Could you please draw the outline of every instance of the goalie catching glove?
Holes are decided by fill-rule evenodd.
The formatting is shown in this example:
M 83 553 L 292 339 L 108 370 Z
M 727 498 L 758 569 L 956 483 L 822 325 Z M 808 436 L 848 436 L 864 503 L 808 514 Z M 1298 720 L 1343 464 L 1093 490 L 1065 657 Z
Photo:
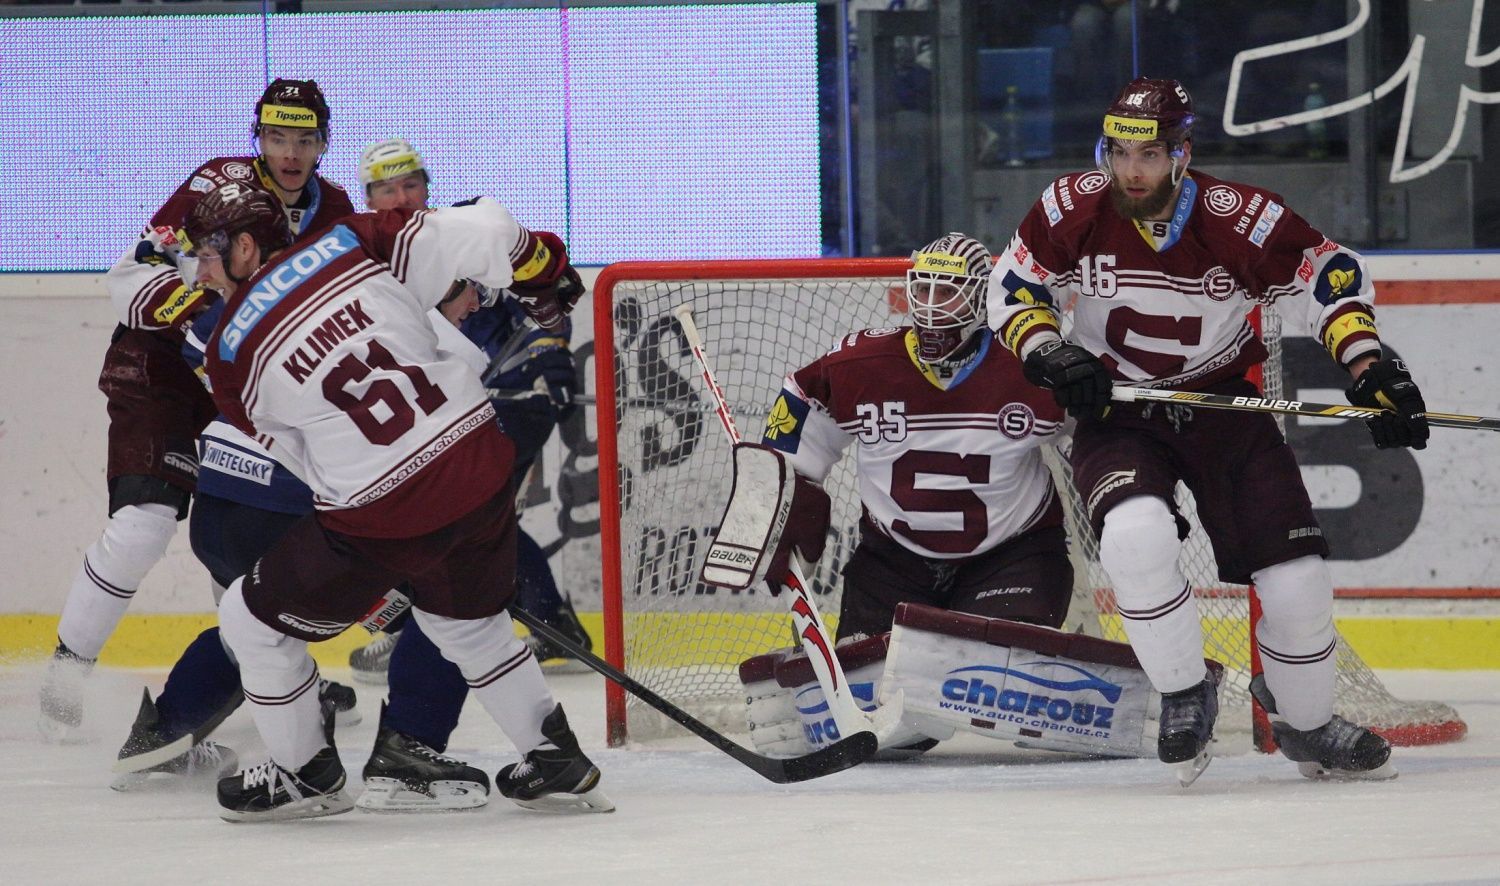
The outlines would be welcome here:
M 705 583 L 733 590 L 747 590 L 768 579 L 773 595 L 779 593 L 794 551 L 810 564 L 821 557 L 830 521 L 831 499 L 819 485 L 797 474 L 782 452 L 761 444 L 740 442 L 734 446 L 734 487 L 702 570 Z

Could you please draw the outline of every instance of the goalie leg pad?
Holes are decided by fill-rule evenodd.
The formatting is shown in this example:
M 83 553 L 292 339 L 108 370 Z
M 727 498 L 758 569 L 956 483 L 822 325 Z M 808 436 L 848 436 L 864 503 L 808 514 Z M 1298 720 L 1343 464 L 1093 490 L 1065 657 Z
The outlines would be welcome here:
M 738 671 L 747 695 L 747 714 L 752 740 L 760 752 L 775 756 L 799 756 L 824 748 L 842 738 L 808 656 L 788 650 L 782 650 L 746 660 Z M 860 710 L 873 714 L 876 710 L 889 636 L 885 635 L 843 641 L 834 648 Z M 933 736 L 902 723 L 894 723 L 889 731 L 880 733 L 881 759 L 893 759 L 927 751 L 937 742 L 933 739 L 951 737 L 951 729 Z
M 903 720 L 933 731 L 946 727 L 1044 749 L 1116 757 L 1155 757 L 1155 717 L 1161 701 L 1128 645 L 1045 628 L 905 603 L 898 607 L 882 687 L 882 700 L 901 692 L 905 708 Z
M 779 590 L 778 580 L 786 573 L 794 547 L 809 563 L 821 557 L 830 519 L 831 501 L 819 485 L 797 475 L 783 453 L 760 444 L 740 443 L 734 447 L 734 486 L 717 532 L 707 554 L 702 574 L 704 582 L 729 589 L 746 590 L 769 578 L 773 580 L 772 592 Z

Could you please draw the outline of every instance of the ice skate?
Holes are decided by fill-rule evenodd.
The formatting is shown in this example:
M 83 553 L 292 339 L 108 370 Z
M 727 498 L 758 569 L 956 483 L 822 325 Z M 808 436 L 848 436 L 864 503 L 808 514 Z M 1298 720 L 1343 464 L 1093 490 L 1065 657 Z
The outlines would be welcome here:
M 46 741 L 61 743 L 70 743 L 78 740 L 77 733 L 82 721 L 82 694 L 84 681 L 93 668 L 95 660 L 83 658 L 74 653 L 63 643 L 59 642 L 48 665 L 39 696 L 40 713 L 37 727 Z
M 386 685 L 390 660 L 400 632 L 378 632 L 368 644 L 351 652 L 349 662 L 355 682 L 373 685 Z
M 600 772 L 582 752 L 567 722 L 562 706 L 558 705 L 542 723 L 542 732 L 552 747 L 543 746 L 527 753 L 521 762 L 503 767 L 496 777 L 496 786 L 500 793 L 523 807 L 550 812 L 612 812 L 616 807 L 599 789 Z
M 337 725 L 343 727 L 358 725 L 363 719 L 357 707 L 357 695 L 352 687 L 332 681 L 319 678 L 319 700 L 323 705 L 331 708 L 335 715 Z
M 1283 755 L 1298 764 L 1299 771 L 1307 778 L 1345 780 L 1388 780 L 1396 777 L 1398 773 L 1390 761 L 1391 745 L 1382 737 L 1335 714 L 1324 726 L 1309 730 L 1296 730 L 1277 714 L 1275 700 L 1262 675 L 1256 675 L 1251 681 L 1251 693 L 1266 712 L 1271 722 L 1273 735 Z
M 1158 758 L 1173 767 L 1182 787 L 1190 786 L 1208 766 L 1212 758 L 1213 730 L 1218 711 L 1218 674 L 1211 669 L 1200 683 L 1185 690 L 1163 694 L 1158 736 Z
M 578 660 L 566 649 L 532 632 L 523 639 L 546 673 L 583 673 L 591 670 Z M 556 620 L 547 624 L 585 651 L 592 651 L 592 641 L 568 600 L 562 600 Z
M 372 754 L 363 771 L 364 791 L 355 803 L 359 808 L 371 812 L 394 813 L 467 810 L 481 808 L 488 803 L 489 781 L 486 773 L 461 761 L 438 752 L 412 737 L 382 725 L 378 733 Z
M 118 791 L 126 791 L 144 785 L 154 772 L 188 778 L 228 776 L 238 770 L 238 760 L 233 750 L 211 741 L 194 742 L 192 733 L 170 741 L 160 732 L 158 712 L 148 690 L 143 690 L 142 704 L 130 733 L 120 750 L 112 771 L 117 775 L 110 787 Z
M 217 788 L 221 818 L 231 822 L 277 821 L 328 816 L 350 811 L 354 805 L 344 790 L 346 774 L 334 747 L 326 746 L 294 773 L 271 760 L 220 780 Z

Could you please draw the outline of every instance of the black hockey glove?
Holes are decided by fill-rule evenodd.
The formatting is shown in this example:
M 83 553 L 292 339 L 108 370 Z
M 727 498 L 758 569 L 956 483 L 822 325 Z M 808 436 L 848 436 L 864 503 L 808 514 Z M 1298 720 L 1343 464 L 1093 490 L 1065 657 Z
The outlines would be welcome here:
M 566 420 L 576 408 L 576 396 L 578 381 L 575 363 L 571 352 L 563 349 L 553 349 L 545 352 L 523 364 L 522 372 L 529 380 L 541 379 L 547 388 L 549 398 L 557 411 L 557 420 L 561 422 Z
M 1365 369 L 1346 392 L 1349 401 L 1356 406 L 1389 410 L 1366 423 L 1378 449 L 1408 447 L 1421 450 L 1426 447 L 1429 434 L 1425 402 L 1403 360 L 1391 358 L 1377 360 Z
M 1113 382 L 1107 368 L 1097 356 L 1080 346 L 1059 340 L 1045 343 L 1033 350 L 1024 361 L 1023 369 L 1026 379 L 1035 385 L 1052 390 L 1057 403 L 1076 419 L 1087 415 L 1102 419 L 1109 411 Z

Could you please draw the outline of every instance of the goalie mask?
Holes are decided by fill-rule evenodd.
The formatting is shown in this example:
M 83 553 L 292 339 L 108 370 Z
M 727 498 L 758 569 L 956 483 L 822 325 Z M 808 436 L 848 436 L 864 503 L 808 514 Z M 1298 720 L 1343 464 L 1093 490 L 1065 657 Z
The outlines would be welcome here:
M 1175 187 L 1186 172 L 1183 147 L 1191 138 L 1191 128 L 1195 120 L 1192 98 L 1180 83 L 1172 79 L 1137 78 L 1126 85 L 1106 111 L 1103 122 L 1103 133 L 1096 144 L 1095 157 L 1098 168 L 1106 174 L 1113 175 L 1109 153 L 1112 140 L 1164 143 L 1173 160 L 1171 183 Z
M 952 357 L 987 324 L 985 290 L 992 266 L 990 254 L 984 245 L 965 234 L 953 232 L 927 245 L 912 254 L 913 267 L 907 272 L 906 294 L 912 322 L 918 343 L 918 355 L 925 363 L 937 363 Z

